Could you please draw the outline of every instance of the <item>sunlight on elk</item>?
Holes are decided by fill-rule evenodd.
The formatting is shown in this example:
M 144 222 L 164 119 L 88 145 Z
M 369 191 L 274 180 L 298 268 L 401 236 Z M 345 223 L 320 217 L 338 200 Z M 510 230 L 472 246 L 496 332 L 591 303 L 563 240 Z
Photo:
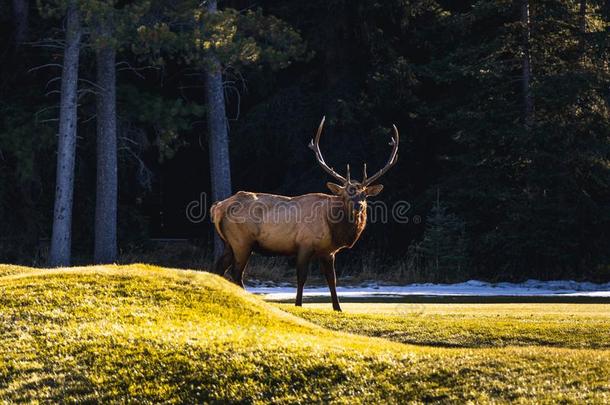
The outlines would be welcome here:
M 323 118 L 310 145 L 320 166 L 340 184 L 328 182 L 327 186 L 333 194 L 314 193 L 291 197 L 271 194 L 239 191 L 234 195 L 211 206 L 211 217 L 217 232 L 224 242 L 224 252 L 214 262 L 214 272 L 225 275 L 243 288 L 243 274 L 252 252 L 271 255 L 295 256 L 297 260 L 297 287 L 296 306 L 302 306 L 303 292 L 311 260 L 319 259 L 321 271 L 325 275 L 330 291 L 334 310 L 341 311 L 336 289 L 335 254 L 345 248 L 351 248 L 359 238 L 367 223 L 367 197 L 375 196 L 382 191 L 383 185 L 372 185 L 397 162 L 399 139 L 398 129 L 393 125 L 392 150 L 386 165 L 373 175 L 368 178 L 365 163 L 362 181 L 352 180 L 348 164 L 345 178 L 327 165 L 320 150 L 319 143 L 325 119 Z

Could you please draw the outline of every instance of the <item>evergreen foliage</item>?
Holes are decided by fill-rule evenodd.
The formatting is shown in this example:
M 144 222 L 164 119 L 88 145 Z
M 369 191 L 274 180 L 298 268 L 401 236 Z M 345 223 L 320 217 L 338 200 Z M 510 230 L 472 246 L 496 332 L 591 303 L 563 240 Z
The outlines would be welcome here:
M 231 142 L 231 157 L 234 189 L 275 192 L 292 195 L 322 190 L 326 179 L 305 147 L 322 115 L 327 115 L 326 158 L 336 167 L 357 166 L 366 160 L 371 171 L 383 164 L 388 149 L 383 136 L 393 122 L 401 129 L 401 162 L 382 179 L 386 189 L 380 197 L 390 206 L 400 200 L 410 201 L 413 215 L 425 216 L 435 199 L 436 187 L 443 189 L 443 201 L 423 223 L 372 223 L 350 255 L 378 254 L 391 260 L 406 260 L 408 247 L 459 234 L 468 258 L 464 266 L 441 261 L 432 277 L 482 278 L 512 280 L 528 278 L 568 278 L 602 280 L 610 279 L 610 7 L 602 0 L 584 0 L 530 0 L 529 42 L 523 43 L 524 26 L 518 2 L 496 0 L 278 1 L 231 0 L 219 3 L 219 13 L 210 16 L 193 1 L 144 1 L 112 2 L 80 0 L 86 30 L 80 71 L 79 128 L 73 246 L 86 263 L 90 251 L 94 188 L 95 76 L 93 49 L 101 45 L 90 28 L 93 16 L 111 6 L 119 23 L 111 44 L 117 48 L 120 201 L 119 230 L 121 247 L 143 243 L 151 236 L 199 238 L 204 245 L 212 231 L 206 222 L 191 224 L 184 217 L 184 206 L 209 189 L 204 98 L 201 87 L 201 70 L 211 52 L 218 56 L 223 66 Z M 0 71 L 0 261 L 36 263 L 40 247 L 50 232 L 54 185 L 53 172 L 58 95 L 63 0 L 39 0 L 30 11 L 29 42 L 15 47 L 9 0 L 0 0 L 0 41 L 5 62 Z M 532 61 L 530 89 L 535 108 L 528 126 L 523 119 L 522 62 L 526 44 Z M 438 236 L 430 228 L 439 217 L 446 222 Z M 461 247 L 446 247 L 445 255 L 461 257 Z
M 453 281 L 462 279 L 467 265 L 467 256 L 465 235 L 465 222 L 449 211 L 447 206 L 440 201 L 440 192 L 437 190 L 437 199 L 426 219 L 426 227 L 421 241 L 410 247 L 410 252 L 413 256 L 414 264 L 418 267 L 417 271 L 424 274 L 431 280 L 437 282 Z

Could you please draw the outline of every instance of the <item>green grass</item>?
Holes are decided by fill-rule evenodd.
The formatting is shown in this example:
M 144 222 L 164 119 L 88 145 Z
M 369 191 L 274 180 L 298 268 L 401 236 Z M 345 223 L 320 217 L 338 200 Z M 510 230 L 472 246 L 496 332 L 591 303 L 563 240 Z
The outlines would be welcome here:
M 405 344 L 384 339 L 333 331 L 299 318 L 311 312 L 315 322 L 331 324 L 331 316 L 374 323 L 370 316 L 387 317 L 384 313 L 361 315 L 302 310 L 295 316 L 246 293 L 217 276 L 202 272 L 175 270 L 142 265 L 45 270 L 0 266 L 0 401 L 54 402 L 58 401 L 147 402 L 202 402 L 227 401 L 253 403 L 338 402 L 404 402 L 408 401 L 481 402 L 610 402 L 610 352 L 602 339 L 590 348 L 550 347 L 534 343 L 527 346 L 496 347 L 493 338 L 481 347 L 450 348 Z M 590 314 L 576 313 L 577 318 L 597 318 L 593 309 Z M 370 331 L 350 329 L 366 335 Z
M 344 331 L 385 338 L 403 343 L 444 347 L 496 347 L 533 345 L 572 348 L 610 348 L 610 304 L 423 304 L 371 303 L 342 303 L 345 313 L 337 314 L 328 309 L 328 304 L 309 304 L 303 309 L 286 304 L 280 306 L 285 310 L 329 329 Z

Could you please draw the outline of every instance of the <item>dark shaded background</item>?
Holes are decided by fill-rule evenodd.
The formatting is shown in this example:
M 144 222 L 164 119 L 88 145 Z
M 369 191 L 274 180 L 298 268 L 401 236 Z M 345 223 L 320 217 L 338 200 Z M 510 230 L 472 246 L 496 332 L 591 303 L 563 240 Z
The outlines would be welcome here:
M 307 145 L 323 115 L 328 117 L 322 145 L 326 159 L 339 169 L 350 163 L 354 174 L 360 172 L 361 162 L 369 162 L 369 173 L 382 166 L 389 154 L 387 143 L 392 122 L 402 134 L 399 163 L 380 181 L 386 187 L 379 198 L 390 204 L 403 199 L 413 204 L 410 213 L 422 222 L 371 224 L 349 256 L 375 258 L 375 272 L 402 271 L 406 280 L 453 281 L 474 278 L 501 280 L 574 278 L 596 280 L 610 280 L 610 160 L 610 76 L 608 44 L 608 5 L 600 0 L 587 1 L 587 32 L 579 31 L 579 2 L 574 0 L 546 0 L 531 2 L 533 92 L 536 108 L 533 127 L 524 126 L 521 82 L 522 28 L 518 7 L 508 1 L 349 1 L 345 0 L 281 1 L 226 1 L 220 5 L 241 10 L 259 7 L 291 24 L 305 39 L 312 57 L 279 71 L 263 67 L 243 68 L 238 74 L 228 68 L 225 76 L 233 87 L 227 91 L 234 190 L 248 190 L 292 195 L 325 190 L 326 175 L 317 165 Z M 212 236 L 209 221 L 193 224 L 184 215 L 187 204 L 210 190 L 205 118 L 191 107 L 204 104 L 201 74 L 171 61 L 162 68 L 119 72 L 120 166 L 120 247 L 124 257 L 159 261 L 150 238 L 187 238 L 204 255 Z M 50 235 L 54 180 L 57 93 L 45 94 L 58 88 L 59 68 L 30 69 L 48 63 L 61 63 L 61 51 L 32 45 L 13 47 L 9 1 L 0 3 L 0 262 L 44 264 L 45 240 Z M 90 261 L 95 183 L 95 98 L 84 95 L 81 101 L 74 214 L 74 250 L 81 263 Z M 59 21 L 39 18 L 35 5 L 31 5 L 31 42 L 54 36 Z M 94 78 L 93 58 L 84 51 L 81 76 Z M 117 59 L 139 64 L 127 49 Z M 177 113 L 168 113 L 178 103 Z

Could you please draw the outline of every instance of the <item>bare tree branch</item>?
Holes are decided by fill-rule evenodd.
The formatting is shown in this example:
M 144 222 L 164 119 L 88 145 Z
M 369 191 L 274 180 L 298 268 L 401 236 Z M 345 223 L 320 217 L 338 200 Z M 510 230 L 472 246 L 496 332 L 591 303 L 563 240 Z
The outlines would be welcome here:
M 130 71 L 135 74 L 142 79 L 146 79 L 143 75 L 139 73 L 140 71 L 151 70 L 160 70 L 160 68 L 156 66 L 152 65 L 149 65 L 141 67 L 133 67 L 129 62 L 125 61 L 121 61 L 116 64 L 117 70 L 117 72 L 124 71 Z M 126 65 L 126 67 L 121 68 L 117 68 L 122 65 Z
M 104 90 L 103 87 L 99 86 L 98 84 L 87 79 L 81 78 L 78 79 L 79 82 L 83 82 L 88 84 L 100 90 Z
M 53 118 L 49 119 L 38 121 L 38 123 L 43 124 L 41 123 L 54 122 L 58 122 L 59 120 L 59 118 Z
M 87 123 L 92 120 L 96 118 L 97 116 L 97 114 L 93 114 L 93 115 L 89 117 L 82 121 L 83 124 Z
M 85 95 L 90 94 L 97 95 L 98 93 L 98 92 L 92 89 L 86 88 L 82 89 L 79 89 L 78 92 L 78 98 L 80 99 L 82 95 L 84 97 Z
M 63 65 L 54 63 L 50 63 L 48 64 L 42 65 L 32 68 L 28 70 L 28 73 L 31 73 L 38 70 L 51 67 L 63 68 Z
M 42 121 L 39 121 L 38 116 L 46 111 L 54 109 L 59 109 L 59 106 L 57 105 L 53 105 L 55 106 L 51 106 L 43 108 L 39 110 L 34 113 L 34 118 L 36 123 L 40 123 Z
M 51 79 L 47 82 L 45 86 L 45 90 L 47 90 L 51 83 L 55 82 L 56 81 L 60 81 L 62 77 L 58 76 Z

